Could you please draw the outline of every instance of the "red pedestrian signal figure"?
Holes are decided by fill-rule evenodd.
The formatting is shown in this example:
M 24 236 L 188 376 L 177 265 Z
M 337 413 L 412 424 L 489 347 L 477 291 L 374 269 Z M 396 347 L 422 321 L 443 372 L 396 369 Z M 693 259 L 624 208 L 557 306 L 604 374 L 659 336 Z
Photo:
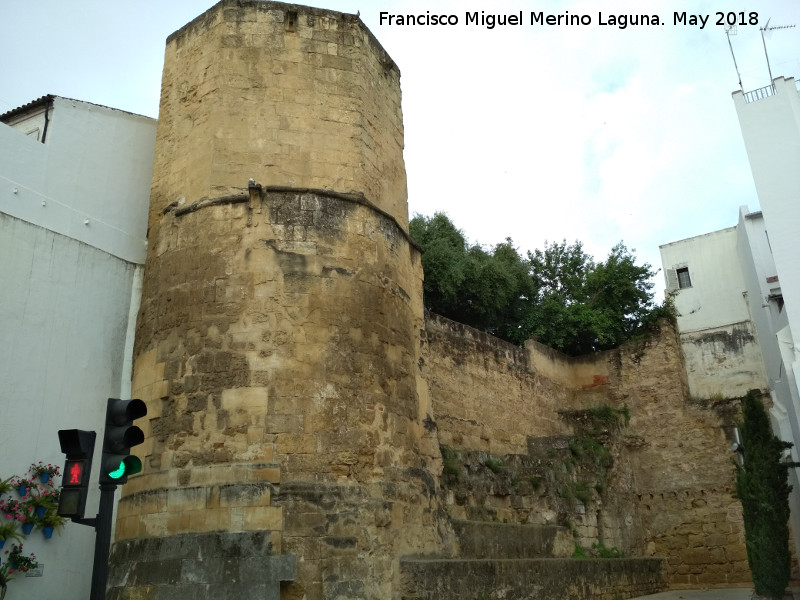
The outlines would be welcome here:
M 81 485 L 83 481 L 84 463 L 80 462 L 73 462 L 69 465 L 68 478 L 68 484 L 73 485 Z
M 62 451 L 67 457 L 64 465 L 60 499 L 57 512 L 60 516 L 82 519 L 88 490 L 94 446 L 96 435 L 94 431 L 73 430 L 58 430 L 58 436 Z

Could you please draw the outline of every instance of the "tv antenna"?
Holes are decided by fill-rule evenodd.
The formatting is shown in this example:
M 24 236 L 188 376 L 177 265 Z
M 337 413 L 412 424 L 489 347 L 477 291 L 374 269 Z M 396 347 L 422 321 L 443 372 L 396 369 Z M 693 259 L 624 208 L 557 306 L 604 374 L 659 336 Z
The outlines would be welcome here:
M 744 92 L 740 74 L 730 39 L 731 35 L 737 35 L 737 28 L 735 24 L 733 25 L 725 24 L 725 31 L 731 53 L 736 71 L 741 92 Z
M 770 27 L 769 24 L 771 19 L 770 17 L 764 27 L 760 28 L 762 40 L 763 45 L 768 68 L 770 85 L 771 87 L 773 84 L 773 78 L 765 41 L 765 32 L 767 33 L 767 37 L 771 36 L 772 31 L 779 30 L 787 29 L 795 27 L 794 23 L 793 25 L 776 26 Z

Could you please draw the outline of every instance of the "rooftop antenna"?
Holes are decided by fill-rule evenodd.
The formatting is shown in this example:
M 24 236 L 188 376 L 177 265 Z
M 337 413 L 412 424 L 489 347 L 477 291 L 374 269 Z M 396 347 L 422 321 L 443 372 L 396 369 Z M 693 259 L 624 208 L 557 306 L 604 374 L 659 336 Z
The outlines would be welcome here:
M 740 89 L 743 93 L 743 87 L 740 74 L 730 39 L 731 35 L 737 35 L 737 27 L 734 23 L 734 25 L 725 24 L 725 29 L 726 35 L 734 64 L 737 74 L 738 80 L 740 87 Z
M 776 26 L 770 27 L 769 24 L 771 19 L 770 17 L 764 27 L 760 28 L 763 46 L 765 51 L 765 55 L 767 63 L 769 75 L 770 86 L 774 85 L 773 84 L 773 78 L 770 64 L 765 42 L 765 32 L 767 32 L 767 36 L 770 37 L 772 31 L 777 30 L 787 29 L 795 27 L 795 25 Z

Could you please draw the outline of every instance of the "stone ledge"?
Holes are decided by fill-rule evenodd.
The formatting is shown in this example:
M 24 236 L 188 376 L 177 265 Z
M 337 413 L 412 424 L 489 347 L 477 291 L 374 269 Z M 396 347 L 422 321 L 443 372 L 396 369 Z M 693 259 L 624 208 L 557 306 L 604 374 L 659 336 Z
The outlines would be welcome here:
M 546 559 L 463 560 L 455 559 L 402 559 L 400 565 L 404 600 L 463 600 L 501 597 L 505 600 L 614 600 L 652 594 L 665 589 L 661 571 L 663 560 L 645 558 L 623 559 L 589 559 L 583 560 L 550 558 Z
M 523 525 L 461 520 L 451 520 L 452 525 L 458 539 L 462 557 L 474 559 L 528 559 L 562 557 L 569 556 L 573 549 L 572 536 L 565 527 L 553 525 Z
M 258 597 L 267 600 L 279 600 L 280 582 L 294 580 L 296 573 L 295 556 L 273 554 L 269 530 L 237 533 L 184 534 L 163 538 L 128 540 L 115 543 L 111 554 L 108 593 L 108 600 L 125 600 L 129 598 L 218 598 Z M 228 589 L 235 589 L 238 595 L 228 595 Z

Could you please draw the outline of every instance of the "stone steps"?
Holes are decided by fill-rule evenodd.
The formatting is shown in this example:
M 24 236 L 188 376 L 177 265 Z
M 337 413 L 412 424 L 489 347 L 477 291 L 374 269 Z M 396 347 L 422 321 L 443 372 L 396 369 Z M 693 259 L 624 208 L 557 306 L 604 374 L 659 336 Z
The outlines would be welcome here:
M 467 559 L 529 559 L 536 558 L 569 557 L 574 549 L 572 538 L 568 530 L 564 527 L 552 525 L 522 525 L 487 522 L 453 520 L 452 525 L 459 543 L 461 557 Z
M 404 600 L 616 600 L 660 592 L 664 587 L 661 572 L 663 560 L 659 559 L 570 559 L 574 546 L 571 534 L 566 528 L 553 525 L 524 525 L 458 520 L 451 523 L 458 541 L 460 556 L 455 558 L 408 557 L 401 560 L 400 565 Z
M 599 559 L 537 558 L 533 559 L 402 559 L 400 565 L 404 593 L 402 600 L 617 600 L 656 593 L 664 589 L 661 573 L 662 559 Z

